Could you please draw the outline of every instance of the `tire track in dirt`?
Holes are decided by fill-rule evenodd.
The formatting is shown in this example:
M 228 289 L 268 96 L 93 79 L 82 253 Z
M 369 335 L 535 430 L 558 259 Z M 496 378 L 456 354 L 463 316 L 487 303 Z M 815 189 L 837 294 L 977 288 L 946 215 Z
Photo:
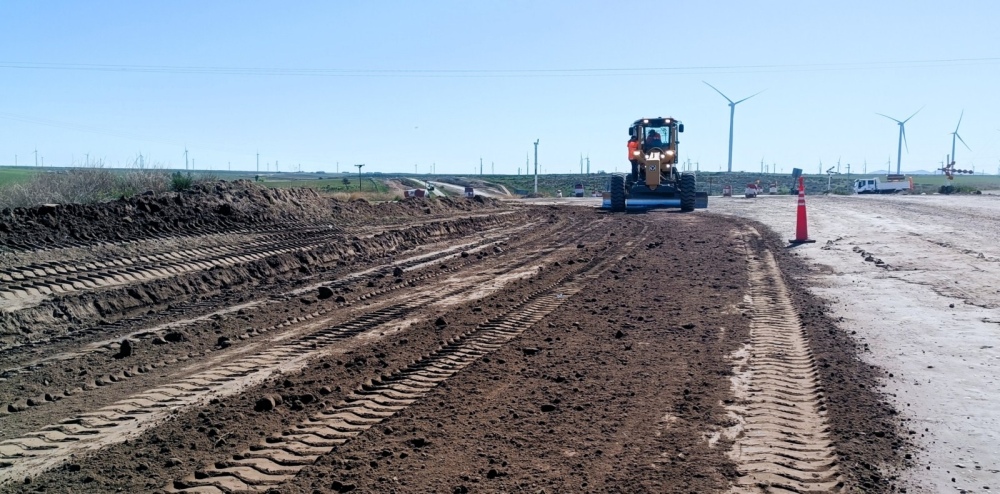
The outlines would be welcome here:
M 726 408 L 739 424 L 729 433 L 735 436 L 730 456 L 736 462 L 740 476 L 732 490 L 737 493 L 790 492 L 834 492 L 844 488 L 825 416 L 824 395 L 812 353 L 808 345 L 799 315 L 793 307 L 787 288 L 771 251 L 752 252 L 748 246 L 749 291 L 745 307 L 751 314 L 751 339 L 749 345 L 733 356 L 735 364 L 734 390 L 739 400 Z M 756 230 L 742 234 L 759 237 Z
M 193 271 L 230 266 L 238 263 L 254 261 L 272 256 L 308 250 L 345 235 L 338 228 L 316 235 L 291 235 L 230 247 L 207 247 L 128 258 L 88 261 L 82 264 L 63 262 L 52 262 L 45 265 L 33 265 L 0 275 L 0 281 L 7 282 L 0 286 L 0 308 L 24 308 L 48 295 L 58 295 L 182 275 Z
M 362 315 L 346 323 L 316 331 L 309 331 L 321 321 L 310 321 L 328 312 L 324 310 L 280 324 L 275 328 L 282 328 L 301 322 L 308 326 L 297 330 L 300 334 L 265 350 L 138 394 L 93 412 L 84 413 L 17 438 L 0 441 L 0 484 L 30 473 L 51 468 L 71 454 L 96 450 L 109 443 L 121 441 L 151 426 L 170 412 L 205 400 L 210 396 L 234 393 L 260 382 L 275 371 L 292 369 L 334 344 L 392 322 L 404 319 L 408 314 L 433 303 L 467 291 L 470 286 L 458 286 L 451 289 L 412 297 L 408 302 L 384 307 Z M 509 265 L 513 268 L 523 267 L 570 241 L 548 242 L 546 247 Z M 187 355 L 151 366 L 166 366 L 190 360 Z M 386 290 L 382 289 L 359 296 L 358 300 L 365 300 Z M 108 383 L 123 380 L 132 376 L 117 376 Z M 220 363 L 232 356 L 214 357 Z M 453 266 L 447 272 L 460 269 Z M 211 366 L 212 362 L 202 364 Z
M 0 273 L 0 309 L 15 310 L 33 306 L 51 295 L 61 295 L 177 276 L 192 272 L 259 260 L 272 256 L 307 251 L 335 240 L 349 240 L 356 236 L 333 224 L 287 233 L 266 234 L 262 238 L 237 245 L 200 246 L 187 249 L 127 257 L 114 257 L 86 260 L 81 262 L 55 261 L 32 263 L 26 266 L 12 267 Z M 363 237 L 371 237 L 386 231 L 385 227 L 374 227 L 358 233 Z M 409 223 L 407 227 L 411 229 L 431 222 L 426 220 Z M 482 215 L 464 215 L 454 220 L 478 217 Z
M 221 267 L 171 275 L 170 279 L 137 281 L 129 285 L 77 293 L 67 297 L 55 297 L 24 311 L 0 308 L 0 340 L 0 361 L 11 355 L 19 355 L 22 347 L 50 350 L 49 342 L 72 341 L 77 334 L 105 334 L 104 328 L 86 325 L 100 319 L 103 326 L 111 325 L 104 318 L 116 319 L 128 313 L 143 312 L 130 320 L 145 319 L 163 319 L 160 315 L 142 307 L 155 304 L 187 315 L 191 304 L 203 299 L 199 290 L 214 290 L 204 294 L 211 298 L 225 298 L 224 303 L 232 303 L 228 299 L 239 297 L 246 287 L 265 276 L 278 277 L 272 286 L 276 288 L 288 283 L 292 270 L 322 266 L 321 272 L 329 270 L 333 264 L 346 265 L 345 260 L 387 258 L 427 242 L 422 240 L 429 238 L 439 241 L 454 235 L 458 231 L 477 229 L 482 233 L 511 229 L 512 224 L 524 229 L 527 222 L 512 221 L 509 215 L 505 222 L 493 217 L 471 220 L 464 218 L 442 223 L 437 228 L 407 227 L 381 232 L 387 236 L 374 239 L 354 236 L 339 242 L 322 242 L 299 253 L 278 255 L 251 262 L 231 264 L 228 268 Z M 321 276 L 313 274 L 308 276 L 295 276 L 296 283 L 301 283 L 306 279 Z M 46 298 L 39 294 L 32 302 L 37 304 Z
M 11 346 L 0 350 L 0 357 L 19 355 L 27 348 L 45 348 L 45 356 L 7 364 L 0 373 L 0 380 L 7 379 L 29 372 L 39 364 L 52 361 L 64 361 L 95 352 L 117 352 L 122 338 L 133 338 L 139 340 L 151 340 L 169 331 L 177 331 L 209 319 L 215 315 L 222 315 L 242 309 L 258 308 L 262 309 L 283 304 L 288 298 L 312 292 L 321 287 L 327 287 L 334 290 L 365 279 L 386 276 L 390 268 L 398 267 L 406 271 L 426 268 L 451 260 L 463 260 L 462 251 L 467 255 L 474 255 L 481 250 L 505 244 L 511 241 L 511 236 L 539 225 L 529 222 L 510 228 L 502 228 L 481 232 L 481 239 L 461 244 L 450 244 L 441 249 L 393 261 L 392 266 L 378 266 L 345 275 L 333 281 L 321 281 L 261 300 L 248 302 L 221 309 L 216 309 L 199 316 L 140 329 L 132 329 L 147 316 L 142 315 L 94 327 L 84 328 L 54 337 Z M 357 300 L 365 300 L 409 286 L 409 282 L 418 282 L 440 277 L 477 263 L 478 259 L 471 259 L 438 271 L 407 278 L 407 284 L 397 284 L 384 289 L 370 291 L 367 296 L 362 296 Z M 523 266 L 548 253 L 567 244 L 569 240 L 547 242 L 547 247 L 536 250 L 530 255 L 502 265 L 504 269 L 509 271 Z M 217 303 L 211 299 L 169 308 L 167 314 L 185 315 L 202 312 L 208 308 L 217 308 Z M 83 347 L 79 344 L 69 351 L 53 353 L 52 345 L 92 334 L 105 335 L 103 340 L 87 343 Z M 549 233 L 554 238 L 561 238 L 574 225 L 567 223 L 562 223 Z M 519 241 L 517 245 L 527 245 L 534 241 L 534 237 Z M 0 418 L 5 411 L 0 409 Z M 346 301 L 346 307 L 352 302 Z
M 294 479 L 298 472 L 335 448 L 389 418 L 426 395 L 439 385 L 482 357 L 497 350 L 551 313 L 586 286 L 586 282 L 605 269 L 613 260 L 609 251 L 595 257 L 575 272 L 529 294 L 502 316 L 490 319 L 477 327 L 452 339 L 433 353 L 376 380 L 369 380 L 359 386 L 342 401 L 279 435 L 272 436 L 227 460 L 219 461 L 182 479 L 176 480 L 163 488 L 168 492 L 201 493 L 262 492 Z M 647 226 L 642 233 L 622 246 L 627 253 L 644 239 Z
M 479 262 L 471 259 L 471 254 L 507 241 L 509 232 L 493 235 L 477 241 L 395 263 L 394 266 L 405 270 L 414 267 L 429 267 L 451 259 L 463 259 L 455 250 L 470 254 L 469 260 L 406 279 L 408 283 L 399 283 L 360 294 L 355 300 L 359 302 L 373 299 L 412 286 L 410 283 L 424 282 L 454 274 Z M 51 389 L 39 394 L 30 407 L 35 407 L 56 401 L 62 398 L 100 389 L 106 389 L 114 384 L 124 382 L 131 378 L 171 364 L 205 357 L 225 348 L 213 347 L 199 353 L 178 355 L 173 362 L 162 361 L 146 365 L 137 365 L 128 370 L 95 377 L 73 389 Z M 362 279 L 367 275 L 380 275 L 387 267 L 377 267 L 331 282 L 324 282 L 296 290 L 256 303 L 242 304 L 232 309 L 275 306 L 283 304 L 288 297 L 310 292 L 322 286 L 334 289 Z M 167 332 L 180 330 L 206 320 L 211 316 L 203 317 L 167 324 L 159 328 L 142 330 L 125 336 L 141 341 L 164 337 Z M 98 351 L 115 353 L 119 348 L 117 341 L 104 341 L 70 352 L 51 356 L 31 363 L 27 367 L 44 361 L 59 360 L 63 361 Z M 559 242 L 552 242 L 546 246 L 503 266 L 505 272 L 514 272 L 533 262 L 570 242 L 566 240 Z M 288 329 L 300 322 L 299 318 L 290 318 L 270 328 L 261 328 L 245 335 L 249 339 L 277 330 Z M 3 375 L 12 376 L 26 372 L 27 368 L 8 368 Z M 11 408 L 0 408 L 0 420 L 8 413 L 22 410 L 16 405 Z M 564 225 L 552 233 L 557 237 L 572 226 Z M 312 314 L 317 317 L 329 313 L 327 308 Z M 354 301 L 348 300 L 339 306 L 345 308 L 352 306 Z M 530 223 L 514 230 L 530 227 Z M 215 313 L 221 313 L 231 310 L 227 309 Z
M 214 360 L 221 364 L 168 384 L 145 391 L 126 399 L 92 412 L 86 412 L 18 438 L 0 441 L 0 483 L 40 470 L 49 468 L 70 454 L 99 448 L 112 442 L 120 441 L 146 427 L 153 425 L 173 410 L 195 404 L 215 393 L 232 392 L 254 384 L 279 369 L 293 368 L 313 354 L 341 341 L 400 318 L 434 300 L 432 296 L 416 297 L 408 303 L 393 305 L 372 311 L 343 324 L 317 331 L 227 363 L 221 357 Z M 168 365 L 183 360 L 165 361 Z M 317 316 L 308 314 L 306 321 Z
M 245 303 L 219 310 L 215 310 L 203 316 L 162 324 L 156 327 L 133 330 L 127 333 L 117 334 L 110 339 L 91 343 L 84 347 L 77 347 L 68 352 L 52 354 L 52 347 L 54 343 L 77 339 L 90 334 L 105 334 L 131 327 L 147 316 L 141 315 L 94 327 L 84 328 L 54 337 L 10 346 L 0 350 L 0 356 L 19 355 L 26 348 L 45 347 L 47 355 L 12 367 L 5 367 L 2 374 L 9 377 L 39 363 L 57 360 L 64 360 L 95 351 L 108 351 L 122 338 L 152 339 L 167 331 L 178 330 L 208 319 L 212 316 L 254 307 L 265 307 L 284 303 L 286 298 L 313 291 L 322 286 L 336 289 L 363 278 L 377 275 L 379 271 L 387 269 L 383 265 L 347 275 L 333 281 L 322 281 L 259 301 Z M 428 266 L 457 256 L 456 250 L 463 248 L 470 252 L 506 241 L 509 235 L 533 224 L 529 223 L 518 227 L 498 232 L 486 231 L 480 240 L 446 248 L 439 251 L 403 259 L 392 264 L 405 270 Z M 206 308 L 216 307 L 216 302 L 210 299 L 167 309 L 167 314 L 184 315 Z M 430 276 L 422 276 L 408 281 L 423 281 Z M 374 291 L 369 298 L 386 292 Z M 406 285 L 398 285 L 392 288 L 401 288 Z

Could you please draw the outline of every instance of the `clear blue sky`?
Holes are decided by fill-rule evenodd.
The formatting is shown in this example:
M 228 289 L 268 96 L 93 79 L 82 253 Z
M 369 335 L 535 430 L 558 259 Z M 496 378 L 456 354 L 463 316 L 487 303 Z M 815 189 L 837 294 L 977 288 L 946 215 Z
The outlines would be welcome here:
M 185 145 L 197 168 L 253 169 L 256 149 L 265 163 L 330 172 L 366 162 L 365 171 L 425 171 L 436 161 L 438 173 L 473 173 L 481 158 L 498 173 L 517 173 L 537 137 L 541 170 L 550 173 L 578 171 L 580 153 L 590 154 L 592 170 L 625 170 L 626 129 L 636 117 L 672 115 L 686 122 L 680 155 L 714 171 L 726 164 L 729 112 L 725 100 L 701 82 L 707 80 L 735 100 L 767 90 L 736 108 L 734 169 L 758 170 L 761 158 L 787 172 L 795 165 L 816 173 L 819 161 L 883 168 L 890 155 L 895 169 L 898 126 L 875 112 L 902 119 L 924 107 L 907 125 L 909 151 L 903 154 L 903 170 L 934 169 L 945 159 L 960 112 L 965 111 L 960 133 L 973 151 L 958 144 L 958 165 L 996 173 L 1000 162 L 1000 35 L 996 34 L 1000 3 L 993 1 L 696 2 L 520 1 L 425 1 L 359 2 L 172 1 L 168 2 L 3 1 L 0 11 L 0 164 L 33 164 L 35 147 L 50 166 L 103 157 L 110 166 L 123 164 L 141 152 L 163 166 L 183 167 Z M 84 70 L 86 65 L 113 66 L 123 70 Z M 988 59 L 962 63 L 925 60 Z M 673 69 L 609 71 L 590 69 Z

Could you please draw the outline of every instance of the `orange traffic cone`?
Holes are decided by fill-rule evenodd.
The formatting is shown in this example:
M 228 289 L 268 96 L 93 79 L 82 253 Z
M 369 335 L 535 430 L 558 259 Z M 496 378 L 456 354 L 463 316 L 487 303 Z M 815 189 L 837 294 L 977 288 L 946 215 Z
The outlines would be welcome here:
M 796 234 L 796 238 L 793 240 L 789 240 L 789 243 L 797 245 L 804 243 L 814 243 L 815 241 L 808 238 L 807 217 L 806 212 L 804 186 L 804 177 L 799 176 L 799 189 L 797 215 Z

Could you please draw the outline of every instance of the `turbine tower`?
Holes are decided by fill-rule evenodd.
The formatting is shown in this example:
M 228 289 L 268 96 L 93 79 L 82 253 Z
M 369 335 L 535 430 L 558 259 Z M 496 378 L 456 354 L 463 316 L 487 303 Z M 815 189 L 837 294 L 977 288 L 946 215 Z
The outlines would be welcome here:
M 732 160 L 733 140 L 733 136 L 734 114 L 736 105 L 753 97 L 764 91 L 759 92 L 735 102 L 729 98 L 719 90 L 705 81 L 703 82 L 717 92 L 729 102 L 730 112 L 729 146 L 728 163 L 728 172 L 732 172 Z
M 908 152 L 908 144 L 906 143 L 905 132 L 905 123 L 922 110 L 922 108 L 906 119 L 902 121 L 896 119 L 885 114 L 877 113 L 878 115 L 883 116 L 897 122 L 900 130 L 899 137 L 897 159 L 897 175 L 900 175 L 901 165 L 900 163 L 901 159 L 901 152 L 905 143 Z
M 958 133 L 958 132 L 962 118 L 964 115 L 964 109 L 961 114 L 957 125 L 955 131 L 951 133 L 952 137 L 952 143 L 951 162 L 956 162 L 955 158 L 956 138 L 960 141 L 971 151 L 971 149 L 965 142 Z

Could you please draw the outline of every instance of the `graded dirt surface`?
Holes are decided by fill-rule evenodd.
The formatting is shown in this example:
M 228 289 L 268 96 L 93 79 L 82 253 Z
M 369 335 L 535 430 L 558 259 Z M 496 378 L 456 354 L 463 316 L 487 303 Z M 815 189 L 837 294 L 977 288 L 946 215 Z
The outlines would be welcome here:
M 166 222 L 150 211 L 135 215 L 124 241 L 99 225 L 73 226 L 84 217 L 113 217 L 129 207 L 113 202 L 108 211 L 66 208 L 6 212 L 4 246 L 0 331 L 0 492 L 765 492 L 892 491 L 907 447 L 904 424 L 878 391 L 880 370 L 859 360 L 855 343 L 803 284 L 786 274 L 806 266 L 760 223 L 702 212 L 613 215 L 590 208 L 510 204 L 487 199 L 411 200 L 389 204 L 341 203 L 293 190 L 273 194 L 244 182 L 183 196 L 182 203 L 201 207 L 199 215 L 171 207 Z M 204 226 L 196 232 L 148 228 L 192 216 Z M 230 202 L 256 219 L 253 224 L 215 218 Z M 176 204 L 176 196 L 143 198 L 151 204 Z
M 905 421 L 906 433 L 919 450 L 913 452 L 912 467 L 899 475 L 908 492 L 984 492 L 1000 488 L 1000 406 L 1000 346 L 997 342 L 1000 320 L 1000 229 L 1000 197 L 985 194 L 981 196 L 807 196 L 808 234 L 817 242 L 790 249 L 802 267 L 797 273 L 785 272 L 827 303 L 836 328 L 857 338 L 863 360 L 882 369 L 878 390 L 886 395 Z M 786 240 L 795 236 L 796 197 L 763 195 L 755 201 L 738 198 L 712 198 L 711 211 L 758 220 L 771 227 Z

